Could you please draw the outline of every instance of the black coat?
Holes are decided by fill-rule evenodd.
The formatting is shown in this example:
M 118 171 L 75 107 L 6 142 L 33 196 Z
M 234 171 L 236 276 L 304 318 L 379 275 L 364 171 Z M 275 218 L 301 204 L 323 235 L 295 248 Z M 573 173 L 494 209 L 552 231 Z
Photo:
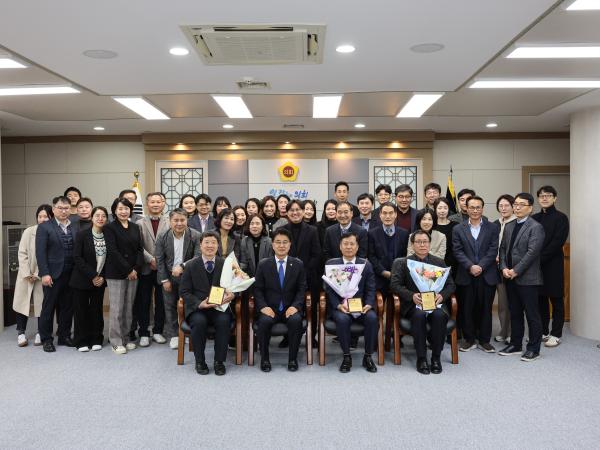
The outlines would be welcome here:
M 73 253 L 74 261 L 74 266 L 69 284 L 72 288 L 84 290 L 100 289 L 104 287 L 95 287 L 92 282 L 93 278 L 100 276 L 104 277 L 105 272 L 104 267 L 100 273 L 97 272 L 97 265 L 92 227 L 80 231 L 77 235 L 75 240 Z
M 395 251 L 394 255 L 388 254 L 387 237 L 382 224 L 381 224 L 369 230 L 368 237 L 369 241 L 368 248 L 368 258 L 372 265 L 374 270 L 378 289 L 388 288 L 390 280 L 382 276 L 383 271 L 391 271 L 393 263 L 396 258 L 405 257 L 407 254 L 407 250 L 409 235 L 407 231 L 395 225 L 395 232 L 392 238 Z
M 104 226 L 103 231 L 105 238 L 107 250 L 107 257 L 105 265 L 105 274 L 107 279 L 126 279 L 133 269 L 139 274 L 144 263 L 144 252 L 140 229 L 135 223 L 129 222 L 128 228 L 124 228 L 118 220 L 116 220 Z
M 324 240 L 323 253 L 326 260 L 333 258 L 338 258 L 342 256 L 340 248 L 341 235 L 341 229 L 339 223 L 328 228 L 327 227 Z M 367 258 L 368 254 L 368 239 L 367 232 L 362 227 L 351 222 L 348 231 L 354 232 L 358 237 L 358 241 L 359 247 L 357 256 L 361 258 Z
M 315 273 L 318 269 L 321 256 L 321 247 L 318 234 L 316 227 L 303 222 L 302 221 L 298 237 L 297 242 L 292 239 L 289 255 L 298 258 L 303 262 L 306 273 L 310 276 Z M 289 223 L 282 227 L 283 229 L 287 229 L 293 237 L 293 225 Z
M 307 289 L 305 272 L 303 264 L 300 259 L 288 256 L 285 271 L 283 289 L 280 284 L 277 265 L 275 261 L 275 257 L 266 258 L 259 262 L 255 277 L 254 292 L 257 314 L 263 307 L 269 307 L 277 313 L 280 301 L 283 300 L 284 311 L 292 305 L 299 311 L 303 311 L 305 293 Z
M 564 297 L 564 256 L 563 247 L 569 235 L 569 221 L 566 215 L 553 206 L 544 211 L 531 216 L 544 227 L 545 235 L 544 243 L 541 254 L 541 268 L 544 282 L 539 291 L 540 295 L 551 297 Z
M 186 265 L 182 275 L 179 290 L 181 298 L 183 298 L 185 306 L 185 314 L 186 320 L 189 315 L 197 310 L 201 302 L 208 297 L 212 286 L 220 286 L 220 280 L 224 263 L 224 258 L 217 256 L 215 258 L 215 265 L 212 274 L 212 283 L 210 283 L 208 273 L 206 270 L 202 256 L 198 256 L 189 261 Z M 231 306 L 227 311 L 231 311 Z

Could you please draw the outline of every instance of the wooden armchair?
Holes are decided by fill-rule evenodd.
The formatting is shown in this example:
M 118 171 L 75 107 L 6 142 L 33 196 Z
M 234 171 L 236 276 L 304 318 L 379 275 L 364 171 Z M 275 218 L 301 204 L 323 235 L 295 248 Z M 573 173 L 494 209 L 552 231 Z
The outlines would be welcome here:
M 399 365 L 401 362 L 400 337 L 403 335 L 410 334 L 411 326 L 411 320 L 400 317 L 400 300 L 397 294 L 393 294 L 394 304 L 393 326 L 394 338 L 394 364 Z M 450 299 L 451 303 L 451 316 L 447 323 L 447 334 L 449 334 L 451 338 L 451 342 L 452 364 L 458 364 L 458 342 L 456 326 L 457 308 L 457 303 L 456 296 L 453 294 Z
M 184 365 L 185 339 L 186 336 L 190 337 L 189 339 L 189 351 L 193 351 L 191 336 L 190 335 L 191 329 L 185 318 L 185 310 L 183 298 L 179 298 L 177 305 L 178 321 L 179 326 L 178 341 L 178 348 L 177 365 Z M 236 357 L 235 361 L 236 365 L 242 365 L 242 330 L 241 303 L 241 296 L 237 294 L 229 307 L 234 309 L 234 320 L 232 323 L 232 332 L 236 339 Z M 215 332 L 213 325 L 209 325 L 208 330 L 209 334 L 214 334 Z
M 320 296 L 319 309 L 319 365 L 324 366 L 326 361 L 325 340 L 326 334 L 337 335 L 336 323 L 332 319 L 328 318 L 326 313 L 327 303 L 326 295 L 323 291 Z M 377 350 L 378 354 L 378 365 L 384 365 L 385 360 L 384 341 L 384 325 L 383 321 L 384 309 L 384 301 L 381 292 L 376 291 L 376 309 L 379 325 Z M 364 334 L 364 326 L 359 323 L 352 323 L 350 331 L 352 336 L 360 336 Z
M 305 294 L 305 310 L 303 322 L 303 327 L 306 337 L 306 351 L 307 365 L 313 365 L 312 332 L 312 304 L 310 292 L 308 290 Z M 248 318 L 249 322 L 248 329 L 248 366 L 254 366 L 254 353 L 256 349 L 255 340 L 255 336 L 258 329 L 257 325 L 254 320 L 255 318 L 255 300 L 253 295 L 250 295 L 248 303 Z M 287 336 L 288 331 L 286 323 L 277 323 L 272 327 L 271 336 Z

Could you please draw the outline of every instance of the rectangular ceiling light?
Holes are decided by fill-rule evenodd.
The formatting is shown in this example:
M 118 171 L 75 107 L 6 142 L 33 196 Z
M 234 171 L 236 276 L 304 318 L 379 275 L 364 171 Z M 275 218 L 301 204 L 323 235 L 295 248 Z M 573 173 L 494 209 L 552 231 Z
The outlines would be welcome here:
M 163 113 L 144 99 L 141 97 L 113 97 L 113 99 L 136 113 L 142 117 L 148 120 L 166 120 L 171 119 Z
M 469 88 L 482 89 L 508 89 L 531 88 L 578 88 L 582 89 L 591 88 L 600 88 L 600 80 L 479 80 L 470 85 Z
M 403 107 L 396 117 L 401 118 L 416 118 L 420 117 L 437 101 L 444 95 L 441 93 L 428 93 L 426 94 L 414 94 L 410 100 Z
M 559 59 L 570 58 L 600 58 L 600 46 L 529 46 L 525 47 L 518 47 L 505 57 L 507 58 L 540 59 L 547 58 Z
M 69 86 L 42 86 L 38 85 L 36 86 L 22 86 L 8 87 L 0 88 L 0 96 L 8 96 L 31 95 L 65 94 L 80 93 L 80 91 L 76 89 Z
M 229 118 L 251 118 L 253 117 L 249 109 L 248 109 L 241 96 L 230 96 L 212 95 L 213 98 Z
M 337 118 L 338 114 L 339 107 L 342 99 L 342 95 L 324 95 L 320 96 L 313 96 L 313 118 Z
M 26 68 L 26 66 L 12 59 L 8 58 L 0 57 L 0 69 L 7 69 L 22 68 Z
M 572 4 L 567 7 L 567 10 L 571 11 L 576 10 L 600 10 L 600 0 L 575 0 Z

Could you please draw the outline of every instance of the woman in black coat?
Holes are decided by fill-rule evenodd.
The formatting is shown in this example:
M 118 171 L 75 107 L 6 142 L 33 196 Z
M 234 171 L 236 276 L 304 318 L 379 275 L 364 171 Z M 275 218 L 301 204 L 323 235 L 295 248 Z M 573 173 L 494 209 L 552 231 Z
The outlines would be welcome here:
M 102 349 L 104 324 L 103 317 L 103 300 L 106 283 L 104 276 L 104 269 L 106 258 L 106 244 L 103 232 L 103 228 L 108 219 L 108 211 L 102 206 L 93 208 L 91 215 L 91 227 L 80 231 L 76 237 L 73 250 L 74 266 L 70 281 L 70 286 L 73 290 L 74 324 L 74 342 L 77 349 L 81 352 L 86 352 L 90 350 L 96 351 Z

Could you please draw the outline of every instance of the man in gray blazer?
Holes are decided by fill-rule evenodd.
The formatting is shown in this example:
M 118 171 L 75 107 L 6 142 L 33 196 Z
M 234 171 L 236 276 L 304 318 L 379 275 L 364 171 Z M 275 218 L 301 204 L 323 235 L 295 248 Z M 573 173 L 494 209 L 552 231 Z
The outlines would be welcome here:
M 178 349 L 178 331 L 177 302 L 179 298 L 179 287 L 181 278 L 186 262 L 200 255 L 200 232 L 188 227 L 187 214 L 185 210 L 178 208 L 169 213 L 170 229 L 157 236 L 155 248 L 155 254 L 157 269 L 157 278 L 162 285 L 165 310 L 165 333 L 170 339 L 169 346 L 173 349 Z
M 499 257 L 502 276 L 506 279 L 507 293 L 511 319 L 511 343 L 498 353 L 503 356 L 521 354 L 524 331 L 523 313 L 526 315 L 529 331 L 529 339 L 526 350 L 520 358 L 524 361 L 532 361 L 539 358 L 539 354 L 542 335 L 542 326 L 538 303 L 538 287 L 543 284 L 540 260 L 541 253 L 545 237 L 544 229 L 540 224 L 530 217 L 533 207 L 534 200 L 532 195 L 528 193 L 516 194 L 513 206 L 517 220 L 511 222 L 506 225 L 500 247 Z

